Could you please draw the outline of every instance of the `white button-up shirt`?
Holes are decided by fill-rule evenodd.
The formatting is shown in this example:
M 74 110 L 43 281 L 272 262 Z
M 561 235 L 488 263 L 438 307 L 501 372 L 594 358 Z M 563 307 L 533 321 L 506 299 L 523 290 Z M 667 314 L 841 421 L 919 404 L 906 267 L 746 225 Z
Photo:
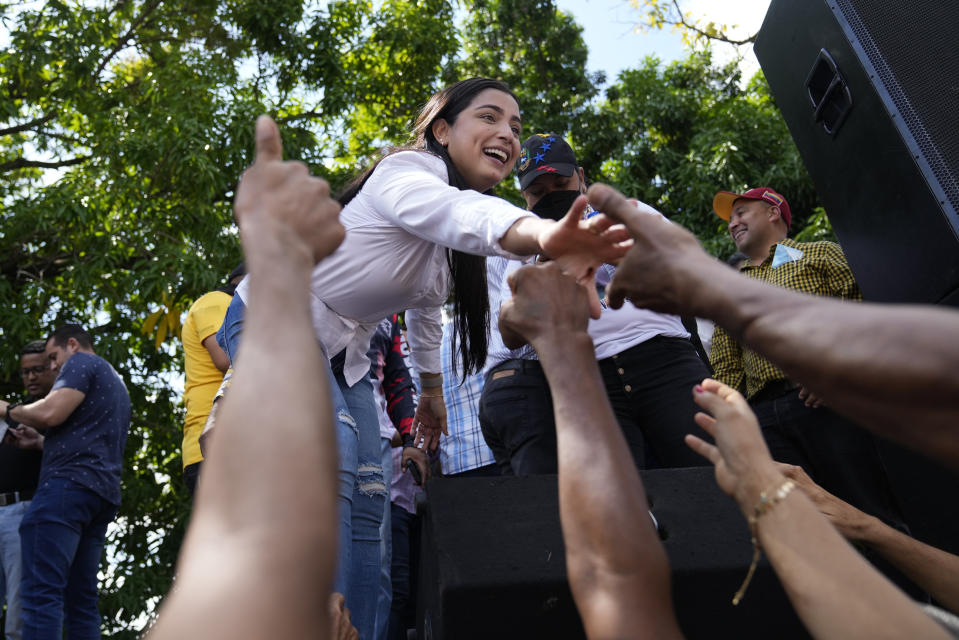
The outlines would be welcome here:
M 534 215 L 499 198 L 449 186 L 447 168 L 442 159 L 426 152 L 403 151 L 384 158 L 352 201 L 345 206 L 339 218 L 347 231 L 345 240 L 335 252 L 317 264 L 312 273 L 311 304 L 315 333 L 329 357 L 346 348 L 345 379 L 350 386 L 367 374 L 370 365 L 366 357 L 370 337 L 380 321 L 391 314 L 405 309 L 412 361 L 419 372 L 441 372 L 440 346 L 442 339 L 441 306 L 450 295 L 446 247 L 475 255 L 518 257 L 503 250 L 499 241 L 519 218 Z M 244 280 L 236 291 L 246 303 L 248 288 Z
M 593 341 L 597 360 L 602 360 L 659 335 L 670 337 L 686 338 L 690 337 L 679 316 L 659 313 L 637 307 L 627 301 L 619 310 L 603 307 L 600 319 L 589 319 L 588 332 Z M 498 317 L 501 304 L 512 296 L 507 281 L 508 275 L 532 261 L 494 258 L 487 262 L 491 311 L 491 334 L 488 354 L 483 373 L 487 373 L 493 368 L 509 359 L 538 359 L 535 350 L 528 344 L 514 350 L 507 349 L 498 328 Z M 601 265 L 596 274 L 596 283 L 605 288 L 609 283 L 616 268 L 610 265 Z M 639 207 L 644 213 L 657 216 L 669 225 L 668 220 L 650 206 L 640 203 Z

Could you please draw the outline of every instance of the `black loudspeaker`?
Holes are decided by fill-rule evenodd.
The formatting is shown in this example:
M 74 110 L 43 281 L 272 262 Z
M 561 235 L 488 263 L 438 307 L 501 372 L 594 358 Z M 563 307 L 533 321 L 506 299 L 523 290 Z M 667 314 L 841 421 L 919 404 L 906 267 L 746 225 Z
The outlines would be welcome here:
M 556 476 L 487 478 L 439 478 L 430 482 L 424 509 L 421 574 L 417 622 L 418 640 L 520 639 L 547 638 L 562 640 L 585 638 L 566 578 L 565 554 L 560 525 Z M 769 565 L 763 560 L 742 602 L 734 607 L 730 601 L 745 575 L 753 554 L 748 529 L 734 502 L 717 488 L 711 468 L 644 471 L 641 475 L 671 564 L 674 603 L 682 630 L 688 639 L 723 637 L 777 639 L 808 638 Z
M 954 42 L 959 29 L 959 3 L 939 0 L 772 0 L 754 50 L 865 296 L 878 301 L 959 304 L 959 181 L 959 118 L 959 51 Z M 959 507 L 955 506 L 959 475 L 899 446 L 883 441 L 880 446 L 893 490 L 915 538 L 959 554 Z
M 755 52 L 865 297 L 873 301 L 959 304 L 959 132 L 956 115 L 959 102 L 959 49 L 954 45 L 959 28 L 959 3 L 939 0 L 773 0 L 755 43 Z
M 959 505 L 956 501 L 956 496 L 959 492 L 959 473 L 913 451 L 881 439 L 878 443 L 893 493 L 898 501 L 903 516 L 910 529 L 910 534 L 920 541 L 959 556 Z

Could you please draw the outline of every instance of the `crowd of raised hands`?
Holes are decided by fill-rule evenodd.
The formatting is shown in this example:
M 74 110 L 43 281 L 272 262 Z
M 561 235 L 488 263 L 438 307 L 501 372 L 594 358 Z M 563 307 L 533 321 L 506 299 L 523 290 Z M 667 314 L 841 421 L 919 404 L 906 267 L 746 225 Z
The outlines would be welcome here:
M 352 637 L 347 612 L 330 595 L 335 558 L 335 447 L 320 349 L 303 348 L 314 343 L 308 297 L 310 270 L 337 247 L 345 235 L 327 185 L 299 163 L 283 161 L 277 125 L 263 116 L 257 123 L 257 159 L 240 181 L 234 206 L 250 276 L 249 314 L 232 390 L 218 416 L 221 432 L 212 448 L 181 557 L 178 579 L 151 633 L 154 638 Z M 956 312 L 924 307 L 849 305 L 778 289 L 739 275 L 705 253 L 691 233 L 658 217 L 645 215 L 611 187 L 595 184 L 588 192 L 589 203 L 607 216 L 596 231 L 621 241 L 626 233 L 633 241 L 606 293 L 612 307 L 628 304 L 711 319 L 794 376 L 831 407 L 886 436 L 954 465 L 959 461 L 959 324 Z M 558 439 L 561 516 L 571 588 L 589 637 L 681 637 L 671 605 L 668 562 L 648 515 L 642 484 L 605 397 L 586 327 L 590 311 L 588 291 L 553 262 L 517 270 L 510 283 L 515 297 L 504 305 L 499 321 L 505 337 L 535 346 L 553 391 Z M 695 420 L 714 442 L 688 435 L 686 444 L 714 465 L 718 485 L 736 501 L 807 629 L 817 638 L 948 638 L 947 632 L 861 558 L 842 536 L 873 544 L 948 608 L 959 605 L 959 572 L 955 557 L 885 531 L 881 524 L 821 490 L 797 468 L 777 464 L 770 455 L 748 404 L 739 393 L 709 378 L 689 391 L 702 410 Z M 883 368 L 875 371 L 876 343 L 883 346 Z M 277 378 L 277 362 L 298 376 Z

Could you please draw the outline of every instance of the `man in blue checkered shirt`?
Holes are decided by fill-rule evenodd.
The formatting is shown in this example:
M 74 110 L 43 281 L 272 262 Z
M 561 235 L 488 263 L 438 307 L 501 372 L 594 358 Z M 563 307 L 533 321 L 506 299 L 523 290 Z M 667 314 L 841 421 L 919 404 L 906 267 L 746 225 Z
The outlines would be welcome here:
M 440 440 L 440 458 L 443 474 L 447 476 L 474 476 L 501 475 L 495 464 L 493 453 L 484 440 L 479 421 L 478 409 L 483 387 L 483 373 L 476 373 L 462 380 L 462 369 L 457 358 L 457 366 L 454 371 L 451 357 L 453 326 L 450 321 L 443 326 L 443 339 L 441 349 L 441 357 L 443 364 L 443 393 L 446 406 L 449 435 Z

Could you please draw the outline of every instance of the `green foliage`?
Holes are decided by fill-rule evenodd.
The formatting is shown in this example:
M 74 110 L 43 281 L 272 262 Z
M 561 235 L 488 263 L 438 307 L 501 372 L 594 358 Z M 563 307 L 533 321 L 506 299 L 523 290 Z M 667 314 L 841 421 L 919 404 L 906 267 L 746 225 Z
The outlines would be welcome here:
M 664 67 L 652 58 L 623 73 L 602 95 L 604 76 L 586 71 L 587 47 L 580 27 L 549 0 L 397 0 L 373 1 L 125 0 L 110 3 L 52 0 L 45 3 L 0 3 L 10 43 L 0 54 L 0 252 L 0 393 L 7 398 L 21 393 L 16 355 L 21 345 L 65 321 L 79 321 L 93 330 L 99 353 L 116 366 L 129 385 L 134 409 L 123 479 L 124 505 L 108 536 L 101 601 L 106 636 L 133 639 L 153 614 L 155 602 L 169 589 L 190 506 L 179 478 L 181 428 L 179 319 L 196 297 L 216 286 L 241 258 L 230 206 L 238 178 L 251 159 L 254 118 L 265 111 L 280 121 L 288 157 L 301 159 L 338 189 L 374 157 L 381 146 L 404 143 L 412 117 L 436 88 L 469 75 L 487 75 L 507 81 L 519 96 L 526 134 L 547 130 L 568 134 L 590 179 L 603 180 L 654 205 L 698 233 L 709 250 L 720 256 L 731 251 L 724 225 L 709 210 L 715 190 L 770 184 L 789 197 L 799 230 L 817 203 L 808 179 L 761 76 L 742 87 L 735 66 L 715 67 L 706 52 Z M 824 215 L 810 217 L 810 234 L 827 233 Z M 504 185 L 500 195 L 520 202 L 515 185 Z
M 603 73 L 586 72 L 588 49 L 582 37 L 582 28 L 573 21 L 572 17 L 556 9 L 551 0 L 476 0 L 465 28 L 465 42 L 462 56 L 453 68 L 456 78 L 474 75 L 496 77 L 508 83 L 520 99 L 526 134 L 545 131 L 566 132 L 589 107 L 605 79 Z
M 582 118 L 572 140 L 589 179 L 610 183 L 625 193 L 651 204 L 698 235 L 709 252 L 721 257 L 734 252 L 723 222 L 712 212 L 711 201 L 716 190 L 738 190 L 761 185 L 772 186 L 788 197 L 794 217 L 794 229 L 801 229 L 817 201 L 809 177 L 760 73 L 743 88 L 737 65 L 714 66 L 708 51 L 691 53 L 688 58 L 664 66 L 654 58 L 648 58 L 636 69 L 625 70 L 606 92 L 606 100 Z
M 438 78 L 445 60 L 457 47 L 456 31 L 450 28 L 453 21 L 453 5 L 445 0 L 421 0 L 417 2 L 402 0 L 386 0 L 371 22 L 369 38 L 360 46 L 355 47 L 343 57 L 342 62 L 347 71 L 344 78 L 352 111 L 342 122 L 343 130 L 351 133 L 342 137 L 338 145 L 338 154 L 348 165 L 369 164 L 380 147 L 406 142 L 412 119 L 418 110 L 439 86 Z
M 794 239 L 801 242 L 829 241 L 838 243 L 838 240 L 824 209 L 821 207 L 816 207 L 812 215 L 808 218 L 806 226 L 794 234 Z
M 0 198 L 0 293 L 4 302 L 0 348 L 0 391 L 7 397 L 21 394 L 17 355 L 20 346 L 65 321 L 80 321 L 95 333 L 98 352 L 114 364 L 129 384 L 134 410 L 123 478 L 124 504 L 108 538 L 101 603 L 105 634 L 132 638 L 169 585 L 189 509 L 180 478 L 180 442 L 183 417 L 180 396 L 181 345 L 173 328 L 194 299 L 220 282 L 240 258 L 230 203 L 240 173 L 251 159 L 255 115 L 269 112 L 282 123 L 287 155 L 307 161 L 315 172 L 343 182 L 380 142 L 394 140 L 437 82 L 442 60 L 455 45 L 455 33 L 447 33 L 453 7 L 439 0 L 388 3 L 377 13 L 367 0 L 325 2 L 230 0 L 171 1 L 137 0 L 112 3 L 68 2 L 0 6 L 11 44 L 0 53 Z M 367 122 L 385 123 L 372 134 L 356 117 L 365 112 Z M 149 316 L 164 320 L 141 331 Z M 355 129 L 354 141 L 342 131 Z
M 558 10 L 551 0 L 475 0 L 464 28 L 465 39 L 462 53 L 447 73 L 448 80 L 471 76 L 494 77 L 507 83 L 518 97 L 523 117 L 523 139 L 536 132 L 555 132 L 564 135 L 576 127 L 581 117 L 593 108 L 592 101 L 598 94 L 605 79 L 603 72 L 591 73 L 586 70 L 588 49 L 582 35 L 582 28 L 568 15 Z M 499 195 L 525 207 L 515 183 L 509 181 L 496 189 Z

